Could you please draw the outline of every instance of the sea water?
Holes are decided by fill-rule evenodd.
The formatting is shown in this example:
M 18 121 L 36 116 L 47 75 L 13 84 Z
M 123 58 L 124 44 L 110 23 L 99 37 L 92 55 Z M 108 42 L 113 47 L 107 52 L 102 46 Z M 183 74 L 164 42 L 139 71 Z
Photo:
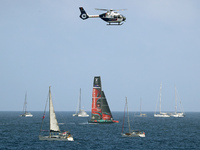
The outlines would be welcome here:
M 89 118 L 81 118 L 71 116 L 75 112 L 56 112 L 56 116 L 61 130 L 65 130 L 70 131 L 74 138 L 74 142 L 64 141 L 40 141 L 38 137 L 39 136 L 42 120 L 43 112 L 31 112 L 34 116 L 29 118 L 19 117 L 22 112 L 10 112 L 6 111 L 4 112 L 0 112 L 0 149 L 14 149 L 18 150 L 29 149 L 42 149 L 49 150 L 53 149 L 86 150 L 115 150 L 142 149 L 146 150 L 150 149 L 154 150 L 156 149 L 161 150 L 178 149 L 200 149 L 200 112 L 187 112 L 185 118 L 154 118 L 152 112 L 147 112 L 147 117 L 134 117 L 134 112 L 129 113 L 131 125 L 132 129 L 140 130 L 144 131 L 146 136 L 145 138 L 137 137 L 122 137 L 121 135 L 123 120 L 123 112 L 113 112 L 113 116 L 115 120 L 119 120 L 119 123 L 109 124 L 88 124 L 87 122 Z M 48 130 L 49 126 L 48 111 L 47 113 L 42 130 Z M 123 125 L 125 126 L 124 131 L 129 131 L 126 123 Z M 46 135 L 50 134 L 46 131 Z

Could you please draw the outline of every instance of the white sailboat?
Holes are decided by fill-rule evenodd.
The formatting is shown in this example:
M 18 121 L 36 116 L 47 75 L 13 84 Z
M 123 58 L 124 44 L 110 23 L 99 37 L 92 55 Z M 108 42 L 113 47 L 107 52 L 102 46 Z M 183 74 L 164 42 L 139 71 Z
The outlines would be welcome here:
M 76 111 L 75 115 L 74 113 L 73 116 L 82 117 L 89 117 L 89 115 L 82 109 L 81 108 L 81 89 L 80 87 L 80 91 L 78 103 Z
M 181 102 L 180 100 L 180 106 L 181 112 L 178 113 L 177 110 L 177 94 L 176 85 L 175 87 L 175 112 L 170 115 L 172 117 L 185 117 L 185 114 L 184 114 Z
M 146 117 L 147 115 L 143 113 L 142 114 L 141 107 L 142 103 L 142 99 L 140 99 L 140 114 L 138 115 L 134 115 L 137 117 Z
M 50 122 L 49 131 L 49 135 L 45 136 L 41 135 L 39 135 L 39 140 L 46 140 L 50 141 L 54 140 L 61 141 L 74 141 L 73 137 L 72 136 L 69 131 L 65 131 L 61 132 L 57 121 L 53 105 L 51 94 L 51 90 L 50 88 L 52 87 L 49 87 L 49 114 L 50 120 L 49 118 Z M 46 107 L 45 105 L 45 109 L 42 121 L 41 130 L 40 128 L 40 133 L 41 133 L 44 120 L 45 116 Z
M 128 105 L 127 98 L 126 96 L 126 100 L 124 112 L 123 122 L 121 135 L 123 136 L 121 137 L 145 137 L 145 132 L 136 130 L 131 130 L 130 125 L 129 115 L 128 110 Z M 123 133 L 124 125 L 125 114 L 125 110 L 127 107 L 127 114 L 128 124 L 129 132 Z
M 27 112 L 27 93 L 26 91 L 25 98 L 23 109 L 23 114 L 20 115 L 20 117 L 33 117 L 33 115 L 29 112 Z
M 159 112 L 157 115 L 155 111 L 154 116 L 155 117 L 170 117 L 170 115 L 166 113 L 161 112 L 161 98 L 162 86 L 162 82 L 160 85 L 160 99 Z

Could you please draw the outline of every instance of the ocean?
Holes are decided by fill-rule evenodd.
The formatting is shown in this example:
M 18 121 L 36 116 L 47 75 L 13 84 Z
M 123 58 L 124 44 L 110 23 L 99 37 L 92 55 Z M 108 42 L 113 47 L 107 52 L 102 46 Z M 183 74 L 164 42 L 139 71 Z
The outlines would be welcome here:
M 114 119 L 119 121 L 119 123 L 109 124 L 88 124 L 87 122 L 89 118 L 84 118 L 72 117 L 73 112 L 56 112 L 56 116 L 61 130 L 66 130 L 70 131 L 74 138 L 75 142 L 63 141 L 40 141 L 38 138 L 42 120 L 43 112 L 31 112 L 34 116 L 31 118 L 18 117 L 22 112 L 18 112 L 0 111 L 0 150 L 8 149 L 12 150 L 37 149 L 42 149 L 51 150 L 55 149 L 84 150 L 129 150 L 134 149 L 153 150 L 163 150 L 178 149 L 176 150 L 184 149 L 188 150 L 192 149 L 200 149 L 200 112 L 186 112 L 186 116 L 183 118 L 153 118 L 153 112 L 146 112 L 147 117 L 134 117 L 134 112 L 129 113 L 131 125 L 131 128 L 144 131 L 146 136 L 145 138 L 137 137 L 122 137 L 121 134 L 123 118 L 123 112 L 112 112 Z M 43 127 L 44 130 L 48 130 L 48 112 L 47 112 L 45 124 Z M 125 123 L 125 131 L 129 130 L 128 129 Z

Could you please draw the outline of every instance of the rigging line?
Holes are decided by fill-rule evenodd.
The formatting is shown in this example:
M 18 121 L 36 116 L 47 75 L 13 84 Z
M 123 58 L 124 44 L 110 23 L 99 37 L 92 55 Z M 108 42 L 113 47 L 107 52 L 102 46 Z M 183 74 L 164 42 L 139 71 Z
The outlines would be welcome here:
M 122 128 L 122 132 L 120 133 L 123 133 L 124 125 L 125 115 L 126 105 L 128 104 L 125 104 L 124 110 L 123 123 Z
M 40 131 L 41 132 L 44 120 L 45 116 L 46 109 L 48 101 L 49 95 L 48 93 L 46 103 L 44 111 L 42 118 L 42 122 L 41 126 Z
M 129 114 L 128 110 L 128 106 L 127 97 L 126 98 L 127 110 L 128 123 L 129 130 L 129 134 L 131 132 L 130 125 Z
M 23 113 L 26 113 L 26 107 L 27 101 L 26 103 L 27 95 L 27 91 L 25 94 L 25 98 L 23 108 Z
M 177 98 L 179 102 L 180 110 L 183 114 L 184 112 L 183 105 L 182 104 L 181 99 L 178 93 L 178 90 L 176 90 L 177 94 Z
M 159 101 L 159 94 L 158 94 L 158 98 L 157 97 L 156 108 L 154 114 L 156 114 L 157 106 Z M 159 92 L 160 93 L 160 92 Z

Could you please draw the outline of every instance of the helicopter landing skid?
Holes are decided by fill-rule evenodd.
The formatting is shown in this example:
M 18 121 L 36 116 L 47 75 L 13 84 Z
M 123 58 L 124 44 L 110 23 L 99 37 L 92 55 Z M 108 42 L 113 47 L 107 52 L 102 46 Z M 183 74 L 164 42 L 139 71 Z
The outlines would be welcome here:
M 108 23 L 110 24 L 106 24 L 111 26 L 114 25 L 123 25 L 123 23 L 119 24 L 121 23 L 116 24 L 112 23 L 114 24 Z

